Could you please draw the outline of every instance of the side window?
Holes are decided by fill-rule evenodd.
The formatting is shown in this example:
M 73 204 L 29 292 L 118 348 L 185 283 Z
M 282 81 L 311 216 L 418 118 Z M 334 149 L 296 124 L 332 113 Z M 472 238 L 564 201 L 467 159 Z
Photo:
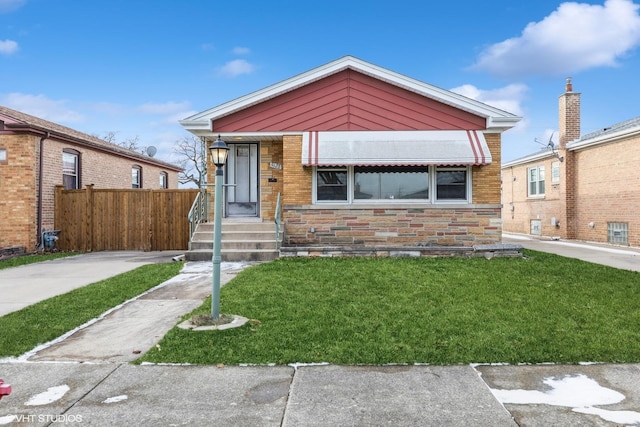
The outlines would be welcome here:
M 560 163 L 559 161 L 555 161 L 551 163 L 552 175 L 552 183 L 556 184 L 560 182 Z
M 142 188 L 142 170 L 140 166 L 134 165 L 132 168 L 132 188 Z
M 0 164 L 6 164 L 8 159 L 7 154 L 7 149 L 5 148 L 0 148 Z
M 165 172 L 161 172 L 159 176 L 159 188 L 162 189 L 167 189 L 168 187 L 168 174 Z
M 447 200 L 454 200 L 458 201 L 467 199 L 467 168 L 451 167 L 436 167 L 436 198 L 438 201 Z
M 347 201 L 347 176 L 348 178 L 347 168 L 325 169 L 318 168 L 316 172 L 316 199 L 319 201 Z
M 534 167 L 528 168 L 528 196 L 543 196 L 545 193 L 545 170 L 544 166 L 538 166 Z
M 62 171 L 64 188 L 68 190 L 73 189 L 80 189 L 80 154 L 78 151 L 70 149 L 64 149 L 62 156 L 63 166 Z

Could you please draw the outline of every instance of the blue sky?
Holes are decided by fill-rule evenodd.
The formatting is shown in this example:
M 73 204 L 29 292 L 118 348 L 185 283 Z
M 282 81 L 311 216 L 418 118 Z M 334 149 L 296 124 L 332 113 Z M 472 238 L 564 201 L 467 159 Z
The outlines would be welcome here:
M 542 0 L 517 2 L 512 0 L 440 2 L 417 0 L 378 1 L 374 0 L 245 1 L 175 0 L 0 0 L 0 104 L 101 137 L 113 132 L 118 142 L 137 138 L 140 146 L 157 146 L 159 159 L 174 161 L 173 144 L 189 134 L 178 124 L 179 120 L 348 55 L 422 81 L 469 96 L 523 117 L 521 124 L 503 135 L 503 162 L 543 149 L 535 140 L 546 142 L 557 127 L 558 96 L 564 92 L 565 77 L 572 76 L 574 91 L 582 93 L 582 134 L 640 116 L 640 4 L 629 0 L 563 2 Z

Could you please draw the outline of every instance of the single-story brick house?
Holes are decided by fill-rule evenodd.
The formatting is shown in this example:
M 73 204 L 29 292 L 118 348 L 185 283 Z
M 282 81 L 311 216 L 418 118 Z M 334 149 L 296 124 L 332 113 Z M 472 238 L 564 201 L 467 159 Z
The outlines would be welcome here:
M 581 94 L 573 91 L 572 79 L 567 79 L 564 93 L 559 98 L 559 136 L 558 147 L 554 147 L 502 164 L 504 213 L 504 231 L 553 238 L 571 239 L 633 246 L 640 246 L 640 173 L 640 116 L 581 136 L 581 125 L 580 114 Z
M 63 185 L 67 189 L 78 189 L 91 183 L 96 188 L 144 188 L 153 189 L 178 187 L 178 175 L 180 167 L 116 145 L 87 134 L 0 105 L 0 216 L 0 248 L 21 248 L 25 251 L 31 251 L 40 246 L 43 231 L 54 229 L 54 192 L 56 186 Z
M 219 136 L 231 147 L 225 171 L 224 217 L 252 217 L 267 221 L 274 221 L 277 196 L 281 194 L 282 220 L 285 229 L 283 247 L 320 246 L 470 246 L 501 242 L 500 158 L 501 134 L 515 125 L 521 118 L 502 110 L 380 67 L 349 55 L 266 88 L 196 114 L 180 122 L 185 129 L 211 142 Z M 215 167 L 211 166 L 208 181 L 213 184 Z

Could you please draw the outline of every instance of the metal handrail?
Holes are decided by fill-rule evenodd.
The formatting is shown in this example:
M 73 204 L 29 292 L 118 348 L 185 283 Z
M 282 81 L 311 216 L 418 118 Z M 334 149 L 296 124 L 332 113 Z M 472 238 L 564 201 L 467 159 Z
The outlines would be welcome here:
M 275 237 L 276 241 L 276 249 L 280 250 L 280 243 L 281 245 L 280 239 L 281 217 L 281 195 L 279 192 L 277 196 L 276 208 L 274 217 L 276 226 L 276 233 Z
M 190 241 L 193 236 L 198 225 L 202 222 L 209 221 L 208 195 L 205 191 L 200 191 L 197 195 L 191 207 L 188 215 L 188 219 L 190 228 Z

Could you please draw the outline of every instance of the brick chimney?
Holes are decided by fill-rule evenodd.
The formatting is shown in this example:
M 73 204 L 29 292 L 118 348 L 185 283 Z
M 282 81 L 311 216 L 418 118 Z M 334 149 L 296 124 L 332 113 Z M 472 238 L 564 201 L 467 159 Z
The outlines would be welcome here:
M 566 79 L 565 91 L 566 92 L 559 97 L 559 148 L 564 149 L 567 143 L 580 138 L 580 93 L 573 92 L 573 86 L 571 76 Z

